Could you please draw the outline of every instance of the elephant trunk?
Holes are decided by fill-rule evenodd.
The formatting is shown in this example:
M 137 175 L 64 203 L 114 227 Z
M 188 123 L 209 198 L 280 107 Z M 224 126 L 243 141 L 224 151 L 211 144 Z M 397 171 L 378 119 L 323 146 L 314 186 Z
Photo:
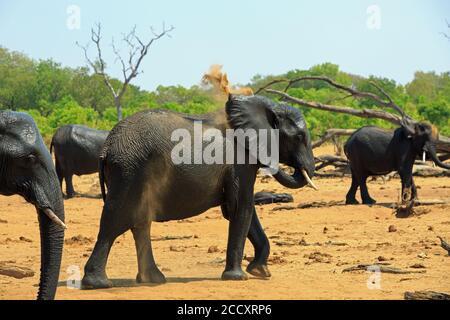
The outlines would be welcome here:
M 54 299 L 58 283 L 64 240 L 64 231 L 65 227 L 64 222 L 64 205 L 61 191 L 55 174 L 54 178 L 55 182 L 48 186 L 43 193 L 38 191 L 36 205 L 38 216 L 40 232 L 41 252 L 41 263 L 39 289 L 37 299 L 40 300 L 50 300 Z
M 318 189 L 311 180 L 311 178 L 314 172 L 314 166 L 308 170 L 301 168 L 295 168 L 294 173 L 291 175 L 288 174 L 281 169 L 273 176 L 279 183 L 288 188 L 295 189 L 301 188 L 307 185 L 318 191 Z
M 40 278 L 38 295 L 37 300 L 50 300 L 54 299 L 58 282 L 62 253 L 64 237 L 64 231 L 62 227 L 54 223 L 40 208 L 38 212 L 40 232 L 41 250 L 41 261 Z M 62 221 L 64 218 L 64 213 L 57 215 Z
M 439 158 L 436 153 L 436 151 L 433 145 L 429 142 L 427 142 L 425 146 L 425 150 L 428 151 L 429 154 L 433 162 L 440 167 L 444 168 L 445 169 L 450 169 L 450 165 L 443 163 Z
M 279 183 L 285 187 L 289 188 L 294 189 L 300 188 L 306 185 L 307 183 L 306 179 L 301 174 L 299 169 L 295 169 L 293 174 L 291 175 L 290 175 L 286 173 L 281 169 L 279 169 L 277 173 L 273 176 Z

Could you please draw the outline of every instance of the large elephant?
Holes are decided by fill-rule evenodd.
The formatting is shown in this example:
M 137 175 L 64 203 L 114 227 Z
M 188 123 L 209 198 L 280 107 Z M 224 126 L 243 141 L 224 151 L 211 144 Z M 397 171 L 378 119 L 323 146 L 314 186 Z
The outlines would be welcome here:
M 216 129 L 224 136 L 227 128 L 236 129 L 279 129 L 279 161 L 295 169 L 291 176 L 280 169 L 274 175 L 277 181 L 288 188 L 300 188 L 308 184 L 313 185 L 310 179 L 314 173 L 314 162 L 309 133 L 303 117 L 299 110 L 283 104 L 277 104 L 266 98 L 258 96 L 247 97 L 230 95 L 225 109 L 202 117 L 182 114 L 164 110 L 145 110 L 118 123 L 107 138 L 100 160 L 100 181 L 105 202 L 101 218 L 99 234 L 93 251 L 86 265 L 82 284 L 85 289 L 112 287 L 105 271 L 108 255 L 116 237 L 130 229 L 134 237 L 138 259 L 138 282 L 165 283 L 165 277 L 158 268 L 153 257 L 149 230 L 152 220 L 157 222 L 183 219 L 200 214 L 213 207 L 221 206 L 223 216 L 229 220 L 229 230 L 225 270 L 222 275 L 223 280 L 244 280 L 248 278 L 241 268 L 245 241 L 247 236 L 255 248 L 255 257 L 246 270 L 257 277 L 271 277 L 266 263 L 269 255 L 269 242 L 257 217 L 254 202 L 254 185 L 257 172 L 263 165 L 259 158 L 255 162 L 214 164 L 175 164 L 171 155 L 176 145 L 171 138 L 171 134 L 181 128 L 193 134 L 196 122 L 202 121 L 203 130 Z M 249 149 L 244 149 L 246 160 L 249 156 Z M 108 189 L 106 196 L 104 182 Z
M 66 194 L 67 198 L 71 198 L 76 194 L 72 182 L 72 177 L 74 174 L 79 176 L 98 172 L 99 156 L 104 143 L 110 131 L 95 130 L 81 125 L 66 125 L 57 130 L 52 139 L 50 150 L 51 154 L 54 148 L 56 170 L 61 187 L 64 179 L 66 183 Z
M 376 201 L 369 196 L 366 181 L 369 176 L 384 175 L 396 170 L 401 177 L 402 185 L 402 201 L 407 202 L 417 197 L 417 192 L 412 175 L 412 171 L 415 159 L 425 151 L 438 166 L 449 169 L 450 166 L 441 162 L 437 156 L 432 142 L 436 135 L 432 127 L 425 123 L 417 123 L 412 126 L 403 126 L 393 131 L 386 130 L 373 126 L 362 127 L 350 136 L 344 147 L 345 153 L 350 162 L 352 177 L 352 183 L 346 197 L 346 204 L 357 204 L 358 202 L 355 197 L 358 187 L 360 187 L 361 196 L 363 204 L 374 204 Z
M 0 194 L 8 196 L 16 194 L 21 195 L 28 202 L 34 205 L 37 211 L 39 223 L 41 243 L 41 270 L 38 295 L 38 299 L 54 299 L 59 275 L 64 239 L 64 204 L 57 177 L 51 157 L 33 120 L 28 114 L 5 111 L 0 113 Z

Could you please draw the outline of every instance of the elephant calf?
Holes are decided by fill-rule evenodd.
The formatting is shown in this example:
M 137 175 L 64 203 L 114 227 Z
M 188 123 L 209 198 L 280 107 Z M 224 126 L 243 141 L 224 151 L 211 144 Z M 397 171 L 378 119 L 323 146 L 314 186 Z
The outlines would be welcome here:
M 32 118 L 28 114 L 13 112 L 0 112 L 0 194 L 8 196 L 16 194 L 20 195 L 28 202 L 34 205 L 37 211 L 41 238 L 41 270 L 39 286 L 38 299 L 53 299 L 56 291 L 60 268 L 63 247 L 64 233 L 64 204 L 53 162 L 36 125 Z
M 67 198 L 71 198 L 76 194 L 72 182 L 72 177 L 74 174 L 79 176 L 98 172 L 98 168 L 99 156 L 104 143 L 109 133 L 108 131 L 95 130 L 81 125 L 66 125 L 57 130 L 52 139 L 50 150 L 51 154 L 54 148 L 56 170 L 61 188 L 64 179 L 66 183 L 66 194 Z
M 118 236 L 131 229 L 135 242 L 138 260 L 137 282 L 165 283 L 165 277 L 158 268 L 153 257 L 150 234 L 150 223 L 183 219 L 198 215 L 213 207 L 221 206 L 223 216 L 229 220 L 228 240 L 225 270 L 222 275 L 223 280 L 244 280 L 248 278 L 241 268 L 245 241 L 247 236 L 255 248 L 255 258 L 247 268 L 248 272 L 258 277 L 271 277 L 266 263 L 269 255 L 269 242 L 257 217 L 254 202 L 254 185 L 258 168 L 265 166 L 259 157 L 256 162 L 234 163 L 193 164 L 187 163 L 176 164 L 171 155 L 176 145 L 170 136 L 180 128 L 195 136 L 194 129 L 197 122 L 202 122 L 203 130 L 216 129 L 224 136 L 226 129 L 279 129 L 279 161 L 295 169 L 292 177 L 280 169 L 273 175 L 284 187 L 299 188 L 312 183 L 310 179 L 314 173 L 314 162 L 309 133 L 302 115 L 298 109 L 285 105 L 277 104 L 268 99 L 258 96 L 246 97 L 230 95 L 225 109 L 205 116 L 192 116 L 164 110 L 148 110 L 140 112 L 118 123 L 112 130 L 105 143 L 100 162 L 100 182 L 105 201 L 101 218 L 99 234 L 93 251 L 86 265 L 82 284 L 85 289 L 112 287 L 105 271 L 108 256 L 114 241 Z M 250 157 L 249 150 L 245 149 L 245 160 Z M 204 139 L 200 141 L 203 147 L 208 146 Z M 191 139 L 182 142 L 190 146 Z M 105 183 L 108 189 L 105 194 Z
M 431 142 L 435 135 L 430 125 L 423 123 L 417 123 L 411 128 L 405 126 L 398 128 L 394 132 L 371 126 L 361 128 L 352 134 L 344 146 L 345 153 L 350 162 L 352 177 L 352 183 L 346 197 L 346 204 L 357 204 L 358 202 L 355 197 L 358 187 L 360 187 L 361 197 L 364 204 L 374 204 L 376 201 L 369 196 L 366 181 L 369 176 L 380 175 L 384 175 L 396 170 L 401 177 L 402 185 L 402 202 L 410 201 L 417 197 L 417 191 L 413 181 L 412 172 L 415 159 L 424 152 L 428 152 L 431 158 L 438 166 L 449 169 L 450 166 L 445 164 L 440 161 L 436 154 L 435 148 Z

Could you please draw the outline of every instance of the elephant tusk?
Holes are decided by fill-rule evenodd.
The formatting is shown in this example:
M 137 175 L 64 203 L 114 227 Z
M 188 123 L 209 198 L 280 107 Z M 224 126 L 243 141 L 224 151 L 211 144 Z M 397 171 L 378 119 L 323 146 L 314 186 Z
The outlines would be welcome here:
M 47 208 L 43 210 L 46 215 L 55 223 L 60 226 L 64 229 L 67 229 L 67 227 L 64 222 L 61 221 L 51 209 Z
M 310 187 L 317 191 L 319 190 L 318 188 L 312 181 L 305 170 L 303 169 L 301 169 L 301 172 Z
M 426 151 L 423 151 L 423 159 L 422 159 L 424 163 L 426 160 Z

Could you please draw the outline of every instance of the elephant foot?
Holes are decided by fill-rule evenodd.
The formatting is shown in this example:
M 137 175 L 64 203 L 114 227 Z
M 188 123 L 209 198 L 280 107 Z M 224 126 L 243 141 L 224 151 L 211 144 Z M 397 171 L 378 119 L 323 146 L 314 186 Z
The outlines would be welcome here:
M 95 275 L 85 274 L 82 280 L 82 289 L 84 290 L 99 289 L 110 288 L 113 286 L 112 281 L 111 281 L 105 276 L 99 276 Z
M 144 273 L 138 273 L 136 280 L 137 283 L 148 283 L 163 284 L 167 282 L 165 277 L 163 273 L 157 268 L 154 269 L 150 271 L 150 270 Z
M 240 269 L 235 269 L 237 270 L 225 270 L 222 275 L 222 280 L 226 280 L 239 281 L 248 280 L 248 275 Z
M 346 204 L 349 205 L 356 205 L 360 203 L 354 198 L 346 198 Z
M 271 276 L 271 274 L 266 264 L 260 264 L 251 262 L 247 267 L 246 271 L 250 274 L 256 277 L 261 278 L 270 278 Z
M 376 200 L 375 200 L 371 198 L 367 199 L 365 199 L 363 200 L 363 204 L 368 205 L 372 205 L 376 203 Z

